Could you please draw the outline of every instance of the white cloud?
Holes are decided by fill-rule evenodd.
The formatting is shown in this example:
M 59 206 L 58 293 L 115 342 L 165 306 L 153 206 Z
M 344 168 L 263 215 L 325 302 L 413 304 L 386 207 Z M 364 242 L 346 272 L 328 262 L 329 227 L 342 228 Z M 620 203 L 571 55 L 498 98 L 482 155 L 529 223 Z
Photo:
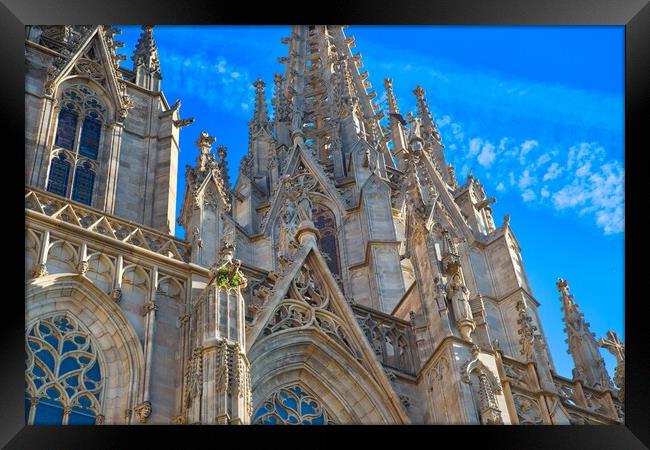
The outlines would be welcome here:
M 624 170 L 617 161 L 613 162 L 601 165 L 598 171 L 590 176 L 575 178 L 552 196 L 554 206 L 559 210 L 571 208 L 577 209 L 580 214 L 594 213 L 597 225 L 601 227 L 606 235 L 624 231 Z
M 541 189 L 540 194 L 542 198 L 547 198 L 550 196 L 550 192 L 548 188 L 548 186 L 545 186 Z
M 535 185 L 536 181 L 535 177 L 531 175 L 529 169 L 526 169 L 520 177 L 518 183 L 519 188 L 523 191 L 524 190 L 530 186 Z
M 444 115 L 441 119 L 437 120 L 437 124 L 439 128 L 442 128 L 450 124 L 451 122 L 451 117 L 448 115 Z
M 543 177 L 543 181 L 547 181 L 555 179 L 562 173 L 563 169 L 564 168 L 561 168 L 557 162 L 553 162 L 548 168 L 547 171 Z
M 536 199 L 536 195 L 534 191 L 531 189 L 527 189 L 522 192 L 522 198 L 524 201 L 525 202 L 530 202 Z
M 468 148 L 470 156 L 476 156 L 479 152 L 481 148 L 482 140 L 479 138 L 474 138 L 470 140 L 469 144 L 469 148 Z
M 494 161 L 496 157 L 495 148 L 493 144 L 486 142 L 483 146 L 481 152 L 478 156 L 477 159 L 479 163 L 486 168 L 490 167 Z
M 527 154 L 534 150 L 539 145 L 537 141 L 535 140 L 527 140 L 521 144 L 521 147 L 519 155 L 520 155 L 520 164 L 524 166 L 526 159 L 526 154 Z
M 536 167 L 540 167 L 545 164 L 551 160 L 551 156 L 549 153 L 545 153 L 539 157 L 535 163 Z
M 505 186 L 503 182 L 499 182 L 496 187 L 495 186 L 496 191 L 502 192 L 506 190 Z
M 170 90 L 181 92 L 186 96 L 198 98 L 211 108 L 216 108 L 241 115 L 247 116 L 254 99 L 254 91 L 251 87 L 251 78 L 245 69 L 229 63 L 223 56 L 209 56 L 203 53 L 196 53 L 190 56 L 172 53 L 165 56 L 169 63 L 165 65 L 165 86 Z

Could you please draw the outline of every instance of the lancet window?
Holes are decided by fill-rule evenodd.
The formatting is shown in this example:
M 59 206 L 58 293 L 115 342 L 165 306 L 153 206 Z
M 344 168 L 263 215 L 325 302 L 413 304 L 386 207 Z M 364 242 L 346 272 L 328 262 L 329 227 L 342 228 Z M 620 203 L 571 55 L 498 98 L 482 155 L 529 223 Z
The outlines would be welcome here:
M 103 127 L 106 122 L 107 111 L 98 94 L 85 85 L 74 85 L 67 88 L 62 94 L 60 100 L 62 105 L 58 117 L 46 189 L 51 192 L 90 205 L 92 201 L 93 186 L 95 179 L 97 161 L 99 157 Z M 75 167 L 73 174 L 70 167 Z

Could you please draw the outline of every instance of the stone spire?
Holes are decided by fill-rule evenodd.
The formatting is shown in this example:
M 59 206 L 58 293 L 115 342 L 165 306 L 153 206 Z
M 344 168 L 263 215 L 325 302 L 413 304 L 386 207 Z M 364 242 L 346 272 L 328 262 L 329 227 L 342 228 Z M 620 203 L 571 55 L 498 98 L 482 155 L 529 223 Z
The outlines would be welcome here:
M 186 173 L 186 183 L 193 193 L 202 187 L 203 182 L 208 175 L 212 174 L 215 181 L 218 191 L 224 202 L 224 210 L 230 211 L 230 192 L 227 175 L 227 168 L 225 163 L 226 147 L 220 146 L 218 150 L 220 160 L 217 160 L 212 152 L 212 146 L 217 139 L 206 132 L 202 131 L 195 143 L 199 150 L 196 167 L 187 166 Z
M 448 172 L 443 150 L 443 146 L 441 142 L 441 137 L 433 120 L 428 103 L 426 99 L 425 92 L 421 86 L 417 86 L 413 92 L 416 97 L 417 110 L 421 123 L 421 135 L 424 141 L 424 147 L 431 156 L 436 167 L 444 181 L 450 183 L 450 176 Z
M 574 363 L 573 378 L 579 380 L 591 387 L 606 389 L 610 388 L 611 382 L 606 370 L 604 361 L 599 352 L 595 335 L 589 331 L 589 323 L 585 322 L 583 314 L 578 309 L 578 304 L 574 302 L 574 296 L 569 293 L 569 285 L 567 281 L 561 278 L 556 283 L 557 288 L 561 295 L 562 306 L 561 310 L 564 314 L 563 321 L 567 325 L 564 329 L 568 337 L 566 341 L 569 345 L 568 352 L 572 357 Z
M 393 142 L 393 154 L 398 158 L 398 168 L 403 171 L 406 170 L 406 151 L 407 147 L 404 127 L 406 123 L 400 112 L 393 89 L 393 80 L 388 78 L 384 80 L 384 85 L 386 92 L 389 110 L 389 119 L 390 137 Z
M 153 91 L 160 91 L 160 82 L 162 78 L 157 48 L 153 36 L 153 25 L 144 25 L 132 57 L 133 63 L 133 70 L 135 74 L 135 81 L 137 85 Z
M 278 60 L 285 65 L 284 75 L 275 77 L 275 126 L 278 144 L 292 147 L 300 140 L 335 179 L 345 176 L 345 157 L 356 145 L 359 139 L 365 140 L 370 146 L 384 154 L 385 164 L 394 166 L 389 150 L 379 133 L 381 113 L 375 111 L 381 106 L 371 103 L 377 93 L 369 90 L 368 71 L 358 71 L 362 65 L 360 53 L 353 54 L 354 38 L 345 36 L 341 26 L 320 25 L 306 26 L 293 26 L 291 35 L 281 41 L 288 45 L 288 55 Z
M 263 127 L 266 127 L 269 123 L 269 117 L 267 109 L 264 89 L 266 85 L 263 80 L 258 79 L 252 84 L 255 87 L 256 93 L 253 119 L 249 123 L 249 127 L 253 133 Z

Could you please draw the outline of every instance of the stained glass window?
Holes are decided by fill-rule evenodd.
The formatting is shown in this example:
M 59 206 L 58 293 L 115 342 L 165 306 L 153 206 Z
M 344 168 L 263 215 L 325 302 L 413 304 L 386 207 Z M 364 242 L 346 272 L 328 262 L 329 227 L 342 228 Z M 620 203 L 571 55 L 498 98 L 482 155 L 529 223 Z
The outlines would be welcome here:
M 52 159 L 49 174 L 47 187 L 47 191 L 63 196 L 66 196 L 67 190 L 68 180 L 70 169 L 70 164 L 67 160 L 64 154 L 59 154 L 58 156 Z
M 26 420 L 32 424 L 94 424 L 99 413 L 103 383 L 97 354 L 89 337 L 72 318 L 65 315 L 57 315 L 52 317 L 39 320 L 28 328 L 26 344 Z
M 97 118 L 96 112 L 92 112 L 84 119 L 82 127 L 79 150 L 79 154 L 93 159 L 97 159 L 98 152 L 101 132 L 101 123 Z
M 277 391 L 256 410 L 252 420 L 252 424 L 273 425 L 325 425 L 334 423 L 327 412 L 316 398 L 308 393 L 299 385 L 283 388 Z
M 327 261 L 328 266 L 333 275 L 340 275 L 339 262 L 339 258 L 337 242 L 337 234 L 335 217 L 332 211 L 328 208 L 322 205 L 316 204 L 312 211 L 313 222 L 320 232 L 320 237 L 318 241 L 318 246 Z
M 95 175 L 92 168 L 88 162 L 84 162 L 82 165 L 77 167 L 75 174 L 72 199 L 91 206 L 92 198 L 93 186 Z
M 72 103 L 68 103 L 64 108 L 62 108 L 59 114 L 55 144 L 56 146 L 70 150 L 73 150 L 76 133 L 78 115 Z

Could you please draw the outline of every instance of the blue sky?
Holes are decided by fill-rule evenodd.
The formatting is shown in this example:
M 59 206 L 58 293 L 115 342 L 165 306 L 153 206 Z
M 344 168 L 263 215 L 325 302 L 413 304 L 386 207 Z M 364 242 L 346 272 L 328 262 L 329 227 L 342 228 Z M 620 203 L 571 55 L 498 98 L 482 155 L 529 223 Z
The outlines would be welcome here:
M 383 78 L 392 77 L 401 112 L 415 111 L 414 87 L 422 84 L 443 139 L 447 160 L 455 165 L 461 184 L 470 171 L 483 182 L 489 196 L 496 196 L 495 219 L 499 226 L 505 213 L 512 215 L 511 225 L 522 248 L 523 258 L 534 296 L 541 303 L 540 314 L 558 373 L 570 377 L 573 366 L 562 329 L 559 295 L 554 284 L 559 276 L 567 279 L 584 316 L 598 338 L 611 329 L 624 336 L 624 27 L 579 27 L 349 26 L 345 35 L 354 35 L 371 83 L 385 108 Z M 268 97 L 272 92 L 273 74 L 284 69 L 276 60 L 287 53 L 279 38 L 291 35 L 289 26 L 248 27 L 238 26 L 157 26 L 154 31 L 163 73 L 162 89 L 170 103 L 182 99 L 181 117 L 196 117 L 194 124 L 182 130 L 178 200 L 184 191 L 184 165 L 193 162 L 198 152 L 193 143 L 203 129 L 217 138 L 216 145 L 227 145 L 231 182 L 236 180 L 240 159 L 247 151 L 248 122 L 253 110 L 254 88 L 250 85 L 258 77 L 266 81 Z M 122 26 L 126 67 L 131 68 L 130 58 L 140 32 L 139 26 Z M 615 359 L 603 351 L 608 370 L 613 373 Z

